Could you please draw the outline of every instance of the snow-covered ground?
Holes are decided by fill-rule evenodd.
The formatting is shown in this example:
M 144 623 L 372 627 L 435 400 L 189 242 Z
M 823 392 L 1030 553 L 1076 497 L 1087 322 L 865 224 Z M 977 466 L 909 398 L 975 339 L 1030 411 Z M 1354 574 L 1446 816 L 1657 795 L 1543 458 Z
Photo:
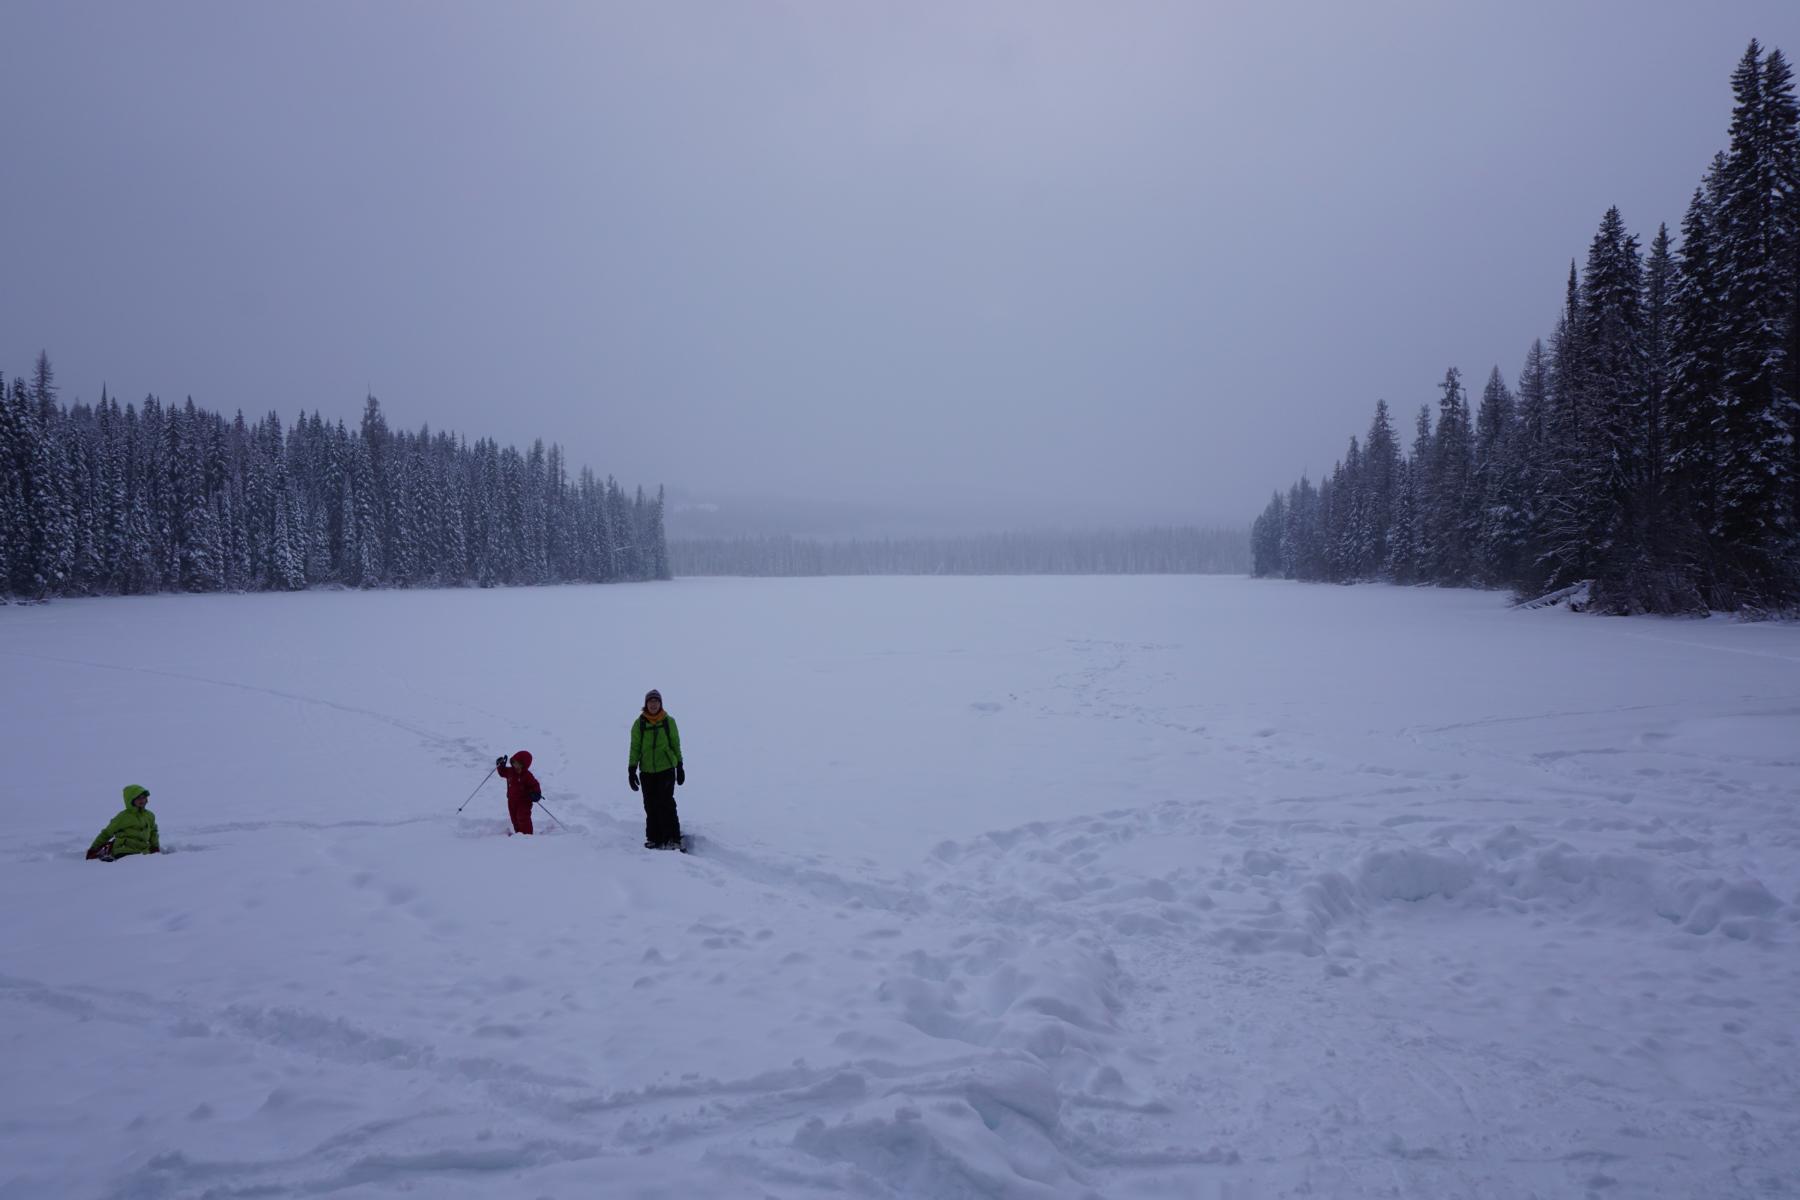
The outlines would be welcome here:
M 781 1196 L 1072 1197 L 1730 1197 L 1800 1192 L 1800 627 L 1509 612 L 1496 594 L 1183 578 L 709 580 L 603 588 L 102 600 L 0 609 L 0 929 L 0 1198 Z M 681 723 L 691 777 L 678 796 L 695 854 L 647 853 L 625 773 L 628 722 L 652 685 Z M 455 814 L 496 754 L 529 748 L 560 829 L 509 839 L 497 780 Z M 106 865 L 81 859 L 130 782 L 148 786 L 170 855 Z

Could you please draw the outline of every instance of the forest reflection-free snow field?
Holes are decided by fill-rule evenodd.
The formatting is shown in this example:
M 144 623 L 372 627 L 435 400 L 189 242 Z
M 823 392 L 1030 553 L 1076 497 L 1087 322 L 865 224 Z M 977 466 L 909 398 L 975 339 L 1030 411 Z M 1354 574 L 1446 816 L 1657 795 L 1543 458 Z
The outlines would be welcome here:
M 1295 585 L 1219 578 L 685 580 L 656 586 L 102 599 L 0 609 L 1 830 L 0 1197 L 1162 1196 L 1756 1196 L 1800 1191 L 1800 627 L 1513 612 L 1494 593 Z M 690 780 L 678 795 L 694 854 L 648 853 L 625 771 L 628 727 L 647 688 L 658 687 L 681 726 Z M 129 782 L 149 787 L 169 855 L 106 865 L 81 858 Z M 497 780 L 456 813 L 498 753 L 532 750 L 550 813 L 534 839 L 509 837 Z

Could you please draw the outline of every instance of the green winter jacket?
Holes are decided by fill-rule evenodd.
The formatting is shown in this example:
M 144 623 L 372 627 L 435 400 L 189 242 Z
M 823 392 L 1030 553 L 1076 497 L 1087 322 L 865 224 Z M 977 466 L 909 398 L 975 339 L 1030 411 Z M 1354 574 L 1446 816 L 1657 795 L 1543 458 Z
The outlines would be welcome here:
M 637 767 L 647 775 L 675 769 L 683 761 L 679 732 L 674 718 L 665 710 L 662 722 L 650 724 L 641 714 L 632 724 L 630 747 L 630 766 Z
M 90 846 L 90 853 L 110 841 L 114 857 L 147 852 L 161 852 L 156 817 L 148 808 L 139 809 L 132 804 L 132 800 L 141 795 L 147 795 L 146 790 L 133 784 L 124 789 L 125 809 L 114 817 Z

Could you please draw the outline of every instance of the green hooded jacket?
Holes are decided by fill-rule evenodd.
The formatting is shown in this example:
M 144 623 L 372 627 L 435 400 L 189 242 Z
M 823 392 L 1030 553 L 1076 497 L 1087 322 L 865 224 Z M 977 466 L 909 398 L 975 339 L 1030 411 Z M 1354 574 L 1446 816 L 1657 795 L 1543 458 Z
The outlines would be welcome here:
M 652 724 L 641 715 L 632 723 L 629 765 L 639 768 L 646 775 L 675 769 L 683 761 L 679 732 L 674 718 L 665 710 L 661 722 Z
M 125 809 L 114 817 L 90 846 L 90 853 L 110 841 L 113 857 L 148 852 L 160 852 L 159 837 L 155 815 L 147 808 L 139 809 L 131 802 L 138 797 L 149 795 L 145 788 L 131 784 L 123 789 Z

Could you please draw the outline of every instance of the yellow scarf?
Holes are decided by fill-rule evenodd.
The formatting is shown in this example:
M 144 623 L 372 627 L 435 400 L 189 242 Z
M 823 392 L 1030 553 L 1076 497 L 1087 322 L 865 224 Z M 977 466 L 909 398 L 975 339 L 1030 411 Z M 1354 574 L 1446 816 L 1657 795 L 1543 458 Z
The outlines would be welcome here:
M 665 709 L 652 716 L 647 710 L 642 715 L 644 721 L 650 725 L 660 725 L 667 714 L 667 710 Z

